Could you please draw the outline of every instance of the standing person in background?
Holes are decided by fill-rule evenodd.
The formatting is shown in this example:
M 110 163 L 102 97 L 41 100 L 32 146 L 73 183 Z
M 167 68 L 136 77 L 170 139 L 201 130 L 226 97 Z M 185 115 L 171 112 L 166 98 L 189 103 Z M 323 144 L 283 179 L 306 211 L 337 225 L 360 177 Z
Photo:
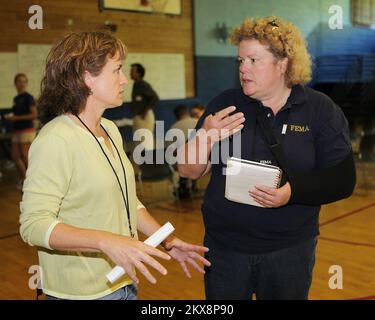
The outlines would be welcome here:
M 133 132 L 135 132 L 139 129 L 147 129 L 151 134 L 149 135 L 150 139 L 146 139 L 142 144 L 144 145 L 145 149 L 150 150 L 154 149 L 154 141 L 153 136 L 155 124 L 155 115 L 154 111 L 156 107 L 159 102 L 159 97 L 150 84 L 143 79 L 145 75 L 145 69 L 140 63 L 135 63 L 131 65 L 130 77 L 134 82 L 132 91 L 132 95 L 131 110 L 134 117 L 133 120 Z
M 14 131 L 12 136 L 11 155 L 12 159 L 15 163 L 20 177 L 20 184 L 22 184 L 25 178 L 26 171 L 28 164 L 28 154 L 30 146 L 35 137 L 36 133 L 33 122 L 37 117 L 37 110 L 34 97 L 25 90 L 27 90 L 28 80 L 26 75 L 22 73 L 18 73 L 13 80 L 18 94 L 14 99 L 11 116 L 6 117 L 6 120 L 12 122 Z

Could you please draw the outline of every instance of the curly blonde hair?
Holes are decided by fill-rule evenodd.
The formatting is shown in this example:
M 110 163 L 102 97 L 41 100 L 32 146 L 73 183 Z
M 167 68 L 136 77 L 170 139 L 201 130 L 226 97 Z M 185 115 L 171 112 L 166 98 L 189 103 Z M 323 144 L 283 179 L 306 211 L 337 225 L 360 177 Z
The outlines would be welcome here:
M 286 83 L 288 87 L 298 84 L 307 84 L 311 79 L 312 68 L 311 58 L 307 50 L 307 45 L 298 28 L 294 25 L 275 16 L 269 16 L 255 20 L 251 18 L 246 19 L 243 23 L 234 29 L 231 35 L 231 40 L 232 44 L 238 46 L 242 40 L 254 39 L 265 45 L 269 46 L 269 51 L 273 54 L 276 59 L 280 60 L 284 58 L 288 58 L 288 65 L 285 76 Z

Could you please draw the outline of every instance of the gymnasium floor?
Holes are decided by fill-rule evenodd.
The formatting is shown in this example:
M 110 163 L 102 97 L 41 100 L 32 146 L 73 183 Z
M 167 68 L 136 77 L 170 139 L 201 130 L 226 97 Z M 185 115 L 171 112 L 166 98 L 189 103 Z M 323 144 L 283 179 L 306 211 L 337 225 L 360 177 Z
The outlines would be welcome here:
M 357 187 L 354 194 L 351 198 L 332 204 L 323 207 L 320 220 L 321 226 L 321 235 L 318 243 L 317 254 L 312 287 L 310 293 L 310 299 L 375 299 L 375 164 L 366 165 L 357 165 L 358 179 Z M 30 267 L 37 264 L 36 249 L 28 246 L 21 241 L 18 232 L 19 203 L 21 194 L 16 185 L 14 169 L 4 168 L 4 163 L 0 163 L 0 169 L 4 172 L 0 182 L 0 251 L 1 255 L 0 272 L 0 299 L 35 299 L 35 291 L 31 290 L 28 285 L 31 276 L 28 272 Z M 155 195 L 160 196 L 161 187 L 155 188 L 146 186 L 143 197 L 145 202 L 151 201 L 149 211 L 161 222 L 170 221 L 176 228 L 176 234 L 184 240 L 195 243 L 201 243 L 203 235 L 203 226 L 200 211 L 202 197 L 198 195 L 194 199 L 181 202 L 180 206 L 176 205 L 172 199 L 161 201 L 152 201 Z M 192 271 L 192 279 L 185 278 L 178 264 L 174 262 L 168 262 L 164 264 L 170 273 L 166 276 L 159 276 L 154 272 L 159 282 L 155 285 L 149 284 L 146 279 L 141 276 L 139 299 L 204 299 L 203 277 L 196 272 Z M 330 289 L 329 280 L 334 274 L 329 272 L 330 266 L 341 266 L 343 273 L 343 289 Z

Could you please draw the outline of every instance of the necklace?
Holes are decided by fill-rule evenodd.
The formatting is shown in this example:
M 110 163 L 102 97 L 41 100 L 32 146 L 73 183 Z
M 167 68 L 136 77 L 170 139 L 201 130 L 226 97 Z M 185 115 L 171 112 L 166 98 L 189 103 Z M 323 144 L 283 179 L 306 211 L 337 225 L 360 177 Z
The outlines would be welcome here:
M 116 145 L 109 134 L 104 127 L 100 124 L 101 127 L 108 137 L 112 143 L 115 149 L 117 154 L 120 161 L 123 172 L 125 184 L 125 189 L 126 197 L 118 176 L 115 169 L 112 164 L 108 156 L 104 150 L 100 142 L 95 135 L 83 121 L 78 115 L 75 115 L 78 119 L 83 125 L 91 134 L 94 138 L 98 144 L 102 152 L 106 158 L 115 176 L 117 181 L 120 188 L 126 211 L 127 215 L 128 222 L 129 232 L 132 238 L 134 238 L 135 234 L 133 231 L 130 218 L 129 202 L 128 189 L 126 175 L 123 163 L 120 154 Z

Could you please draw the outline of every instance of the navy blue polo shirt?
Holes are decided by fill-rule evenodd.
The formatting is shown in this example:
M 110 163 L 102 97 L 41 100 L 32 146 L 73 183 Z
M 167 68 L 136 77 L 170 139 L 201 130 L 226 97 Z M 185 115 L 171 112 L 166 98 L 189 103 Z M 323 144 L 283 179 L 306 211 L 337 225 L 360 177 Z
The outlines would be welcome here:
M 33 96 L 26 92 L 23 92 L 15 97 L 13 106 L 12 110 L 15 116 L 16 115 L 27 115 L 31 113 L 30 107 L 34 105 L 35 105 L 35 101 L 33 97 Z M 17 121 L 13 123 L 13 126 L 15 131 L 19 131 L 31 128 L 33 128 L 33 121 L 31 120 L 26 120 L 22 121 Z
M 219 162 L 212 164 L 211 178 L 205 194 L 202 206 L 202 212 L 207 234 L 222 245 L 231 249 L 252 254 L 264 253 L 294 246 L 319 234 L 319 227 L 318 223 L 320 206 L 310 206 L 294 204 L 276 208 L 264 208 L 242 204 L 230 201 L 225 198 L 225 175 L 223 174 L 227 158 L 233 155 L 233 139 L 226 139 L 214 145 L 211 154 L 221 154 L 221 147 L 229 150 L 226 156 L 222 156 Z M 275 136 L 282 142 L 285 157 L 291 171 L 306 171 L 314 169 L 330 167 L 344 159 L 351 150 L 347 121 L 341 109 L 327 96 L 310 88 L 297 85 L 293 87 L 285 106 L 274 116 L 270 108 L 263 106 L 266 112 Z M 267 145 L 261 129 L 256 121 L 255 108 L 259 102 L 244 95 L 241 89 L 233 89 L 224 92 L 212 100 L 197 125 L 197 129 L 201 127 L 205 117 L 210 114 L 232 105 L 236 106 L 236 111 L 244 113 L 245 120 L 243 129 L 241 133 L 241 158 L 249 160 L 278 165 Z

